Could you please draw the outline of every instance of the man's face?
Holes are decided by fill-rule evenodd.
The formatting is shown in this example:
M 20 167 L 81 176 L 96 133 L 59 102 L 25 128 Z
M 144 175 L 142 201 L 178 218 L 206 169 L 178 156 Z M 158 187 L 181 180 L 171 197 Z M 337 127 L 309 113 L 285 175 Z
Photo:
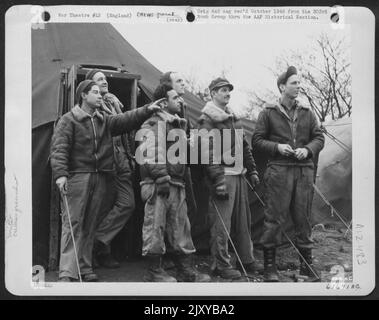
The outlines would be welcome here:
M 101 96 L 100 90 L 98 85 L 93 85 L 87 94 L 86 93 L 82 93 L 82 97 L 83 101 L 87 101 L 86 102 L 89 106 L 93 108 L 97 108 L 101 106 L 102 98 L 102 94 Z
M 171 76 L 172 85 L 173 89 L 180 95 L 183 95 L 185 92 L 185 84 L 183 76 L 179 73 L 171 73 L 170 78 Z
M 169 90 L 171 91 L 167 92 L 167 106 L 168 112 L 172 114 L 176 114 L 180 113 L 181 109 L 180 102 L 180 98 L 178 94 L 175 90 Z
M 212 91 L 212 100 L 217 103 L 216 104 L 220 105 L 225 106 L 229 103 L 230 97 L 230 88 L 227 86 L 223 86 L 223 87 L 213 90 Z
M 108 93 L 108 82 L 107 84 L 106 76 L 101 72 L 97 72 L 93 77 L 93 79 L 92 80 L 96 82 L 96 83 L 100 89 L 101 94 L 103 95 L 107 93 Z
M 292 75 L 292 76 L 288 78 L 286 83 L 285 85 L 281 85 L 282 90 L 282 94 L 292 99 L 294 99 L 298 97 L 300 89 L 300 81 L 298 75 Z

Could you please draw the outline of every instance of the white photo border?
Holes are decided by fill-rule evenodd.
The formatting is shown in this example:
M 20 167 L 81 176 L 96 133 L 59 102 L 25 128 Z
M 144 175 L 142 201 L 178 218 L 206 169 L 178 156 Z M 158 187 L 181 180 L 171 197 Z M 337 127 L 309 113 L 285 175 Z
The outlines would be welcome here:
M 369 9 L 362 7 L 343 7 L 344 23 L 351 25 L 352 59 L 352 95 L 356 110 L 354 114 L 352 139 L 353 153 L 353 283 L 358 284 L 360 289 L 329 290 L 326 283 L 206 283 L 179 283 L 175 284 L 137 283 L 46 283 L 37 287 L 32 282 L 32 227 L 31 138 L 32 91 L 31 76 L 31 23 L 36 15 L 33 6 L 12 6 L 7 12 L 5 18 L 5 186 L 6 213 L 5 234 L 5 281 L 7 290 L 15 295 L 43 296 L 50 295 L 79 295 L 176 296 L 274 296 L 330 295 L 334 296 L 367 295 L 375 288 L 375 119 L 374 115 L 375 79 L 375 16 Z M 91 7 L 69 6 L 76 9 L 90 12 L 103 7 Z M 165 7 L 165 10 L 177 10 L 184 18 L 186 7 Z M 47 11 L 62 10 L 64 7 L 44 7 Z M 366 262 L 362 264 L 362 254 Z M 139 7 L 129 7 L 133 10 Z

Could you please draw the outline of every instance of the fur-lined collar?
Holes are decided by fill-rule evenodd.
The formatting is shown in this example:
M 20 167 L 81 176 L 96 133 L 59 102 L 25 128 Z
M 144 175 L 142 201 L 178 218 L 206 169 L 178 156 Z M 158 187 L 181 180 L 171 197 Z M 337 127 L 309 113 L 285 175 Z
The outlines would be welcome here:
M 78 121 L 82 121 L 87 118 L 91 118 L 91 115 L 82 110 L 79 106 L 80 105 L 75 105 L 72 109 L 71 111 L 73 115 Z M 102 122 L 104 118 L 104 117 L 98 110 L 97 108 L 96 110 L 93 114 L 92 117 L 98 117 Z
M 280 108 L 282 107 L 281 105 L 280 98 L 279 100 L 273 103 L 267 103 L 265 107 L 268 108 L 276 108 L 276 107 Z M 296 106 L 296 108 L 302 109 L 300 108 L 307 109 L 309 110 L 309 106 L 301 104 L 298 100 L 295 100 Z
M 213 122 L 223 122 L 228 119 L 231 118 L 235 120 L 238 120 L 235 114 L 227 107 L 224 110 L 218 107 L 211 101 L 209 101 L 202 110 L 202 114 L 203 113 L 209 117 Z
M 284 115 L 287 119 L 291 121 L 291 120 L 288 114 L 285 110 L 285 109 L 282 105 L 280 99 L 274 104 L 266 104 L 266 108 L 276 109 L 277 110 Z M 303 105 L 296 100 L 295 101 L 295 112 L 294 119 L 296 119 L 298 110 L 302 109 L 309 110 L 309 107 L 304 105 Z
M 111 105 L 117 114 L 123 113 L 122 112 L 121 108 L 123 108 L 123 106 L 119 99 L 113 94 L 109 92 L 105 94 L 104 95 L 102 101 L 102 105 L 101 109 L 106 113 L 113 115 L 113 111 L 109 108 L 109 105 Z

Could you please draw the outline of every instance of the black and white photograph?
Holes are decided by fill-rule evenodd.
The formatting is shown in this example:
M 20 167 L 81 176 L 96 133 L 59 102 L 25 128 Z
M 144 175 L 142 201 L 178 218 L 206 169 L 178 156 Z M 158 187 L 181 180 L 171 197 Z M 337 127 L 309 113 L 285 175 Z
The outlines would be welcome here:
M 6 180 L 10 205 L 6 214 L 6 258 L 8 265 L 19 265 L 6 273 L 6 283 L 16 292 L 32 291 L 36 294 L 106 294 L 165 295 L 177 292 L 183 295 L 252 295 L 292 294 L 360 295 L 369 293 L 374 283 L 374 156 L 359 152 L 375 141 L 364 128 L 374 130 L 373 79 L 368 71 L 373 60 L 373 51 L 363 50 L 359 40 L 372 49 L 371 37 L 360 39 L 356 12 L 366 15 L 367 27 L 374 34 L 373 19 L 365 8 L 339 10 L 325 7 L 237 8 L 123 7 L 111 14 L 102 7 L 53 7 L 42 9 L 17 6 L 8 16 L 18 17 L 20 9 L 41 13 L 41 18 L 31 23 L 26 37 L 28 50 L 20 60 L 30 63 L 26 83 L 9 89 L 6 101 L 6 140 L 21 124 L 14 120 L 28 108 L 24 135 L 18 136 L 18 148 L 25 149 L 25 157 L 15 157 L 11 150 L 6 158 Z M 28 264 L 30 278 L 18 291 L 14 271 Z M 28 87 L 29 106 L 15 105 L 21 88 Z M 21 260 L 15 257 L 15 248 L 26 250 Z M 21 24 L 14 23 L 9 32 L 21 31 Z M 364 90 L 356 90 L 358 82 Z

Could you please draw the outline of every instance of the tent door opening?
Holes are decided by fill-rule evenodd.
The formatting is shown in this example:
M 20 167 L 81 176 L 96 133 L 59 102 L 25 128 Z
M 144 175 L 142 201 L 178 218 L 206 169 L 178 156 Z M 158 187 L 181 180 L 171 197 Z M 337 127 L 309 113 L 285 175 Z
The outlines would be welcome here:
M 78 84 L 85 79 L 85 76 L 88 71 L 95 68 L 100 70 L 106 76 L 108 84 L 109 91 L 117 96 L 118 98 L 123 104 L 125 108 L 123 111 L 134 109 L 137 107 L 138 80 L 142 79 L 140 75 L 128 73 L 124 70 L 119 69 L 115 72 L 116 67 L 110 67 L 94 65 L 74 65 L 64 71 L 67 75 L 67 89 L 66 91 L 68 104 L 65 112 L 72 108 L 76 102 L 75 99 L 75 89 Z
M 112 66 L 96 65 L 84 65 L 78 64 L 61 70 L 60 96 L 58 108 L 59 117 L 71 110 L 77 102 L 75 99 L 75 90 L 78 84 L 85 79 L 86 73 L 92 69 L 100 69 L 107 78 L 109 92 L 114 93 L 124 106 L 124 111 L 135 109 L 141 97 L 138 93 L 138 82 L 141 78 L 141 75 L 128 73 L 124 70 Z M 48 265 L 49 270 L 57 270 L 59 265 L 60 249 L 61 221 L 60 217 L 61 209 L 60 198 L 53 180 L 51 184 L 50 221 L 49 244 L 49 261 Z M 133 132 L 130 136 L 132 152 L 135 152 L 134 138 Z

